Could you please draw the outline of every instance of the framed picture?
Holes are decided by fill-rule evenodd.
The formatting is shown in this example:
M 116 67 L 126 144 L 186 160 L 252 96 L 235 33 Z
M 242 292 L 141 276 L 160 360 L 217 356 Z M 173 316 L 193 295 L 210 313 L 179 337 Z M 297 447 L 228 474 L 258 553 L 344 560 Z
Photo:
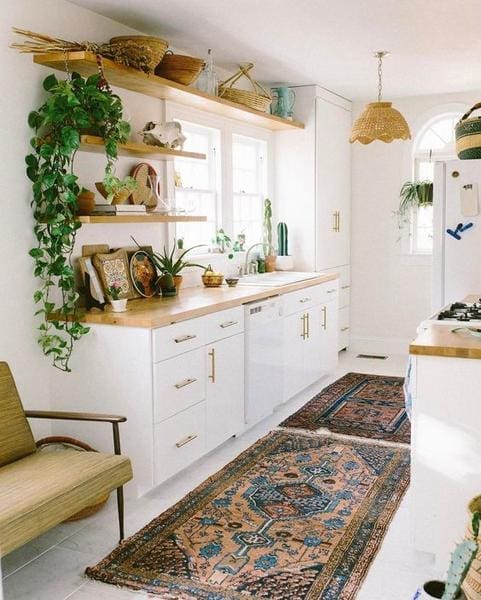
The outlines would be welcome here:
M 130 272 L 133 285 L 140 295 L 144 297 L 151 297 L 155 295 L 157 291 L 156 281 L 158 277 L 156 268 L 149 254 L 143 250 L 139 250 L 133 254 L 130 260 Z
M 83 284 L 85 287 L 85 275 L 88 274 L 90 279 L 90 292 L 92 297 L 97 301 L 103 304 L 105 301 L 105 299 L 101 283 L 99 279 L 98 274 L 92 262 L 92 257 L 79 257 L 78 261 L 82 278 Z
M 126 249 L 120 249 L 115 252 L 107 254 L 96 254 L 93 258 L 93 263 L 99 275 L 104 291 L 114 284 L 121 289 L 120 299 L 125 298 L 130 299 L 135 297 L 134 291 L 129 274 L 129 266 Z

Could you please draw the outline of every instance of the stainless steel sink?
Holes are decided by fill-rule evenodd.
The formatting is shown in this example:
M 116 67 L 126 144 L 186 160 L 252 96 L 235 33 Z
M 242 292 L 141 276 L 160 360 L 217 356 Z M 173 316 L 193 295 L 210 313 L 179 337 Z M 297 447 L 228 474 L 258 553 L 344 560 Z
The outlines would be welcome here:
M 306 272 L 278 271 L 274 272 L 251 275 L 244 276 L 239 279 L 238 285 L 246 285 L 268 287 L 277 287 L 291 284 L 315 278 L 319 276 L 319 273 Z

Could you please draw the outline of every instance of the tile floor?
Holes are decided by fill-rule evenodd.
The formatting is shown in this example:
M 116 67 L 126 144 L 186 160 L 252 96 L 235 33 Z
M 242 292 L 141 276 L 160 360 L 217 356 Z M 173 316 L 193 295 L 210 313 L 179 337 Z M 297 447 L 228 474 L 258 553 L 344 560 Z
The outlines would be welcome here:
M 5 557 L 2 563 L 4 600 L 123 600 L 147 598 L 147 593 L 135 592 L 88 580 L 83 575 L 84 568 L 97 562 L 113 549 L 117 540 L 115 501 L 111 499 L 109 505 L 98 514 L 86 520 L 61 525 Z M 350 352 L 342 352 L 336 372 L 279 409 L 276 413 L 240 437 L 232 439 L 197 463 L 141 499 L 128 501 L 126 509 L 126 535 L 131 535 L 170 506 L 269 431 L 313 396 L 318 390 L 349 371 L 404 376 L 407 357 L 403 356 L 391 356 L 386 360 L 360 359 Z M 356 600 L 410 600 L 418 584 L 436 576 L 431 557 L 414 551 L 411 539 L 410 515 L 412 510 L 408 493 L 396 515 L 378 555 L 372 565 Z

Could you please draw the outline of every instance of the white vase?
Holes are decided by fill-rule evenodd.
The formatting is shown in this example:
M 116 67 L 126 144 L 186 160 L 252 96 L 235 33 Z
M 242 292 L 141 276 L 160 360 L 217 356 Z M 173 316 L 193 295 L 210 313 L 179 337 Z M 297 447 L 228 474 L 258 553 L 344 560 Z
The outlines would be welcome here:
M 413 600 L 437 600 L 441 599 L 444 592 L 445 587 L 445 583 L 440 581 L 436 581 L 432 580 L 425 583 L 414 595 Z M 466 600 L 466 597 L 462 591 L 461 591 L 455 600 Z
M 125 297 L 124 299 L 112 300 L 114 299 L 110 300 L 110 301 L 112 308 L 112 312 L 125 312 L 127 309 L 127 300 Z
M 279 254 L 276 258 L 276 270 L 281 271 L 288 271 L 293 270 L 294 266 L 294 263 L 293 256 L 290 255 L 286 256 L 279 256 Z

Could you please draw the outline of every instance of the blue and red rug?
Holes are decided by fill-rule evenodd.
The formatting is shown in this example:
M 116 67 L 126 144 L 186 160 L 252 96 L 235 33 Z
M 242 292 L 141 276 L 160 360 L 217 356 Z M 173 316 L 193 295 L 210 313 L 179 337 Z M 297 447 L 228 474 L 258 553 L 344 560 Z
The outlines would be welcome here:
M 303 432 L 275 431 L 259 441 L 116 549 L 95 567 L 87 569 L 87 575 L 101 581 L 149 592 L 173 600 L 353 600 L 409 483 L 409 450 L 402 447 Z
M 334 433 L 393 442 L 410 444 L 410 423 L 405 410 L 403 387 L 404 379 L 399 377 L 382 376 L 356 373 L 349 373 L 324 389 L 299 410 L 281 423 L 281 427 L 314 431 L 325 428 Z

